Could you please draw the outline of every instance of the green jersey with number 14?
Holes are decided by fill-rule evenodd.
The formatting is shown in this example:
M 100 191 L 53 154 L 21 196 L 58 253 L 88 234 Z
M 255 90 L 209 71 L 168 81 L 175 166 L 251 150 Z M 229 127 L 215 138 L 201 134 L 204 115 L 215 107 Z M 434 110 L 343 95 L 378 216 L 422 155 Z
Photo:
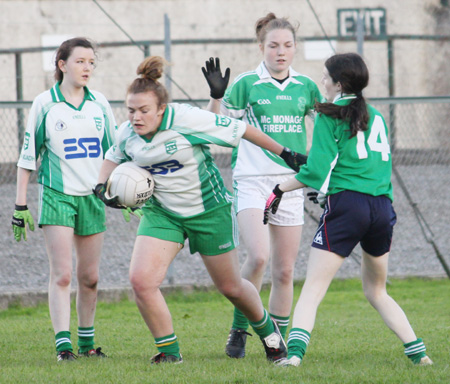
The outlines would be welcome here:
M 150 140 L 135 133 L 129 121 L 122 124 L 119 128 L 116 141 L 116 145 L 107 152 L 106 159 L 119 164 L 131 160 L 141 167 L 148 170 L 152 173 L 155 183 L 155 189 L 151 200 L 146 204 L 155 204 L 178 216 L 185 217 L 196 215 L 231 201 L 232 197 L 227 190 L 219 171 L 210 153 L 209 144 L 215 144 L 226 147 L 235 147 L 239 142 L 246 129 L 246 124 L 241 121 L 182 104 L 171 103 L 167 105 L 160 127 Z
M 368 105 L 369 119 L 367 131 L 359 131 L 356 136 L 350 138 L 350 130 L 349 123 L 341 120 L 332 118 L 323 114 L 318 114 L 315 121 L 312 146 L 309 155 L 307 164 L 301 167 L 300 172 L 295 176 L 298 180 L 306 185 L 329 195 L 345 190 L 350 190 L 376 196 L 384 195 L 393 200 L 393 193 L 391 181 L 392 163 L 388 138 L 388 129 L 382 115 L 372 106 Z M 339 105 L 347 105 L 356 95 L 345 95 L 334 102 Z
M 221 105 L 221 113 L 244 121 L 256 127 L 282 145 L 305 155 L 307 138 L 305 127 L 305 115 L 314 118 L 313 108 L 316 101 L 322 101 L 322 97 L 316 84 L 308 77 L 300 74 L 289 68 L 289 77 L 281 83 L 272 78 L 263 61 L 256 70 L 244 73 L 238 76 L 227 90 Z M 244 140 L 233 152 L 232 165 L 234 179 L 256 176 L 295 174 L 281 158 Z

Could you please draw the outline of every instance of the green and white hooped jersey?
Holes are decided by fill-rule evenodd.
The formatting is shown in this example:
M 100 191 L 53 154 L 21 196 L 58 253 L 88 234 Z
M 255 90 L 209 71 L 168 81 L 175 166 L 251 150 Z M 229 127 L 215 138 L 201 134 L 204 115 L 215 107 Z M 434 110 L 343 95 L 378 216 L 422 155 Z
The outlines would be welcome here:
M 66 101 L 59 88 L 59 84 L 55 84 L 52 89 L 48 90 L 37 96 L 32 105 L 29 116 L 22 149 L 17 165 L 22 168 L 36 171 L 36 164 L 39 157 L 41 161 L 38 176 L 38 182 L 59 192 L 75 196 L 83 196 L 92 194 L 92 189 L 96 185 L 99 172 L 106 151 L 112 146 L 117 126 L 109 103 L 101 93 L 94 91 L 90 91 L 85 87 L 85 94 L 83 103 L 77 108 Z
M 312 145 L 309 155 L 307 164 L 301 167 L 296 177 L 301 182 L 313 188 L 329 195 L 345 190 L 349 190 L 376 196 L 384 195 L 393 200 L 393 193 L 391 181 L 392 162 L 388 137 L 388 128 L 382 115 L 372 106 L 368 105 L 369 119 L 367 131 L 359 131 L 356 136 L 350 139 L 350 128 L 348 122 L 332 118 L 323 114 L 317 114 L 315 121 Z M 356 95 L 345 95 L 336 98 L 334 102 L 339 105 L 347 105 Z
M 146 204 L 155 204 L 176 215 L 187 217 L 199 214 L 214 208 L 221 204 L 231 201 L 232 197 L 227 190 L 219 171 L 210 153 L 209 144 L 215 144 L 226 147 L 235 147 L 239 142 L 246 129 L 246 124 L 242 121 L 219 115 L 184 104 L 171 103 L 167 105 L 162 122 L 156 133 L 150 140 L 135 133 L 129 120 L 119 127 L 116 139 L 116 144 L 106 153 L 106 159 L 119 164 L 128 161 L 132 161 L 151 172 L 155 181 L 155 189 L 151 200 Z
M 239 119 L 258 128 L 279 143 L 297 152 L 305 154 L 307 141 L 304 118 L 308 115 L 314 119 L 313 107 L 316 101 L 323 101 L 317 86 L 310 78 L 300 74 L 289 68 L 289 77 L 281 84 L 272 78 L 263 61 L 256 70 L 247 72 L 238 76 L 227 90 L 221 104 L 221 113 Z M 295 174 L 281 158 L 247 141 L 243 141 L 233 150 L 232 165 L 234 179 L 252 176 L 259 176 L 289 174 Z

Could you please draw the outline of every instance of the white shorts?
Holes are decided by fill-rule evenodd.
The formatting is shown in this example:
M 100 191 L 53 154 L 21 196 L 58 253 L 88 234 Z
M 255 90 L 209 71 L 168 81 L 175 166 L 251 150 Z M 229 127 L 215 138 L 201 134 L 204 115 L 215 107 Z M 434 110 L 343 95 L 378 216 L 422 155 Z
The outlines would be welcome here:
M 286 180 L 291 179 L 294 175 L 282 175 L 280 176 L 260 176 L 250 177 L 233 181 L 234 195 L 234 207 L 236 214 L 246 209 L 253 208 L 264 210 L 266 202 L 276 184 L 280 184 Z M 304 202 L 303 189 L 296 190 L 284 193 L 277 212 L 275 215 L 269 214 L 269 224 L 281 226 L 296 226 L 304 224 Z M 263 220 L 262 214 L 260 219 Z

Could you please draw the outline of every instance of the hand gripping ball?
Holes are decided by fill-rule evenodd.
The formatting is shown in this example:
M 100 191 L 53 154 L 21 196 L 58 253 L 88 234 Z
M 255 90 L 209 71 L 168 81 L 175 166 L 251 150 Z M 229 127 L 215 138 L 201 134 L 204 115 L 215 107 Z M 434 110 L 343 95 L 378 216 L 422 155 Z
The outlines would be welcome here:
M 118 195 L 118 202 L 127 207 L 137 207 L 142 206 L 145 202 L 149 200 L 153 193 L 154 187 L 154 180 L 150 172 L 143 168 L 132 162 L 125 162 L 115 168 L 108 179 L 107 192 L 111 198 Z

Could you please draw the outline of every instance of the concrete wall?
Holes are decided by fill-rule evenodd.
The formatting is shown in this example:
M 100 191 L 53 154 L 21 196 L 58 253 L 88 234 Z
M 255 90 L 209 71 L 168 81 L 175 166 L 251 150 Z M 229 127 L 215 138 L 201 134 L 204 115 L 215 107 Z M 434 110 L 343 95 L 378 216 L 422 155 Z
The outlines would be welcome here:
M 171 22 L 171 35 L 173 39 L 226 38 L 254 38 L 254 22 L 271 10 L 278 16 L 288 16 L 293 23 L 301 23 L 298 32 L 299 37 L 324 36 L 322 31 L 307 1 L 279 0 L 149 0 L 145 1 L 129 0 L 104 0 L 97 3 L 135 40 L 164 39 L 164 15 L 167 14 Z M 46 0 L 0 0 L 0 49 L 41 46 L 43 35 L 58 35 L 87 36 L 98 42 L 129 41 L 125 35 L 93 1 L 75 0 L 50 1 Z M 449 34 L 449 9 L 441 6 L 439 0 L 380 0 L 375 2 L 366 0 L 310 0 L 328 36 L 337 36 L 337 8 L 385 8 L 387 16 L 387 34 L 400 34 L 428 35 L 438 33 Z M 400 41 L 395 44 L 396 92 L 398 96 L 450 94 L 447 78 L 450 70 L 448 65 L 449 43 L 431 43 L 420 41 Z M 172 64 L 171 71 L 173 79 L 193 98 L 203 98 L 208 96 L 208 90 L 200 70 L 205 60 L 211 56 L 220 56 L 224 66 L 231 66 L 233 77 L 241 72 L 255 68 L 261 59 L 257 43 L 238 45 L 177 45 L 172 47 Z M 132 81 L 137 66 L 144 56 L 137 47 L 101 49 L 99 65 L 90 85 L 106 94 L 109 99 L 122 99 L 127 85 Z M 364 54 L 371 71 L 371 84 L 367 91 L 368 96 L 388 96 L 387 55 L 386 42 L 365 42 Z M 53 84 L 52 73 L 43 71 L 42 53 L 24 54 L 23 61 L 24 100 L 31 100 L 40 92 Z M 15 100 L 14 59 L 12 55 L 0 55 L 0 100 Z M 300 72 L 308 75 L 319 83 L 324 60 L 305 60 L 304 43 L 299 43 L 294 68 Z M 356 42 L 340 43 L 336 45 L 337 52 L 356 51 Z M 153 46 L 151 54 L 164 55 L 163 46 Z M 173 98 L 184 97 L 181 91 L 173 86 Z

